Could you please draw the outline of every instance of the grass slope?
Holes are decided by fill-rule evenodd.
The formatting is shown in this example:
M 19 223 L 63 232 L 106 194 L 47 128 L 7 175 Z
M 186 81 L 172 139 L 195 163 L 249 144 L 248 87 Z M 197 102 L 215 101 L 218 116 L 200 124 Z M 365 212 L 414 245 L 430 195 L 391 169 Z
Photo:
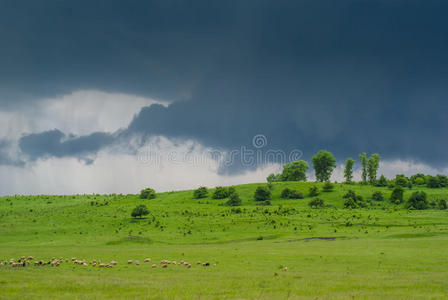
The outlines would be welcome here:
M 192 191 L 162 193 L 152 200 L 141 200 L 135 195 L 17 196 L 0 197 L 0 261 L 31 255 L 37 259 L 68 258 L 75 257 L 88 260 L 119 261 L 115 268 L 86 267 L 65 263 L 58 267 L 42 266 L 19 268 L 0 266 L 0 299 L 29 298 L 35 299 L 62 298 L 102 299 L 106 298 L 197 299 L 239 299 L 365 298 L 448 298 L 448 262 L 445 255 L 448 244 L 448 212 L 439 210 L 409 211 L 385 201 L 363 209 L 343 209 L 342 197 L 350 188 L 368 200 L 374 191 L 382 191 L 388 199 L 390 189 L 367 186 L 336 184 L 334 192 L 319 194 L 328 207 L 321 209 L 311 209 L 306 205 L 311 198 L 296 200 L 280 200 L 281 190 L 286 187 L 301 191 L 306 195 L 310 186 L 321 184 L 288 182 L 274 184 L 272 206 L 258 206 L 253 199 L 255 188 L 267 184 L 254 184 L 235 186 L 244 204 L 239 209 L 221 206 L 227 200 L 192 199 Z M 427 189 L 418 187 L 404 193 L 406 200 L 414 190 L 426 190 L 430 201 L 448 197 L 447 189 Z M 134 219 L 129 216 L 135 206 L 144 202 L 152 213 L 144 219 Z M 191 269 L 172 265 L 163 270 L 157 262 L 163 259 L 188 261 L 194 265 Z M 217 266 L 204 267 L 197 265 L 195 261 L 208 262 Z M 140 260 L 140 266 L 126 264 L 128 259 Z M 152 263 L 142 263 L 145 257 L 151 257 Z M 150 266 L 154 261 L 160 267 L 154 269 Z

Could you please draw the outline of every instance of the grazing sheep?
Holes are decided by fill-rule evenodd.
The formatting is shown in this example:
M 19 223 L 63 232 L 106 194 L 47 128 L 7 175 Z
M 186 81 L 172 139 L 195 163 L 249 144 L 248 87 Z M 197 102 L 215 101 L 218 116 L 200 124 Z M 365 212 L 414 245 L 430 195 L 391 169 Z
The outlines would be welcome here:
M 152 260 L 150 258 L 146 258 L 145 260 L 144 258 L 144 262 L 150 262 Z
M 35 258 L 32 256 L 30 256 L 29 255 L 28 260 L 33 260 Z
M 206 262 L 207 263 L 203 263 L 203 266 L 210 266 L 210 263 Z
M 163 268 L 167 268 L 168 265 L 167 264 L 163 264 L 162 267 Z
M 133 263 L 133 260 L 127 260 L 129 261 L 126 263 L 131 264 Z
M 193 266 L 190 264 L 186 264 L 187 268 L 191 268 Z
M 111 265 L 113 266 L 117 265 L 117 262 L 115 261 L 111 261 L 110 264 Z
M 284 271 L 288 271 L 288 267 L 284 267 L 283 271 L 284 269 Z
M 141 263 L 137 260 L 136 259 L 135 263 L 138 267 L 140 264 Z
M 198 260 L 197 265 L 200 265 L 202 263 L 199 261 Z
M 106 265 L 102 263 L 101 263 L 97 266 L 100 267 L 106 267 Z
M 74 261 L 77 259 L 74 257 L 72 257 L 71 260 Z
M 157 265 L 156 264 L 152 264 L 152 268 L 157 268 Z

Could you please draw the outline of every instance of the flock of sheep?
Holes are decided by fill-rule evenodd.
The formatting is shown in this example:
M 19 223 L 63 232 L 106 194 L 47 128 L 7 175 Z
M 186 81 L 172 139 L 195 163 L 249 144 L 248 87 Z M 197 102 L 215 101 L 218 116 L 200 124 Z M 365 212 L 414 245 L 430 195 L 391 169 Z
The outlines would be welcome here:
M 0 261 L 0 266 L 6 266 L 10 265 L 13 267 L 24 267 L 29 265 L 40 266 L 48 265 L 53 266 L 58 266 L 63 263 L 69 263 L 70 259 L 58 258 L 53 257 L 51 260 L 34 260 L 34 256 L 27 256 L 29 257 L 22 256 L 17 260 L 11 259 L 8 261 Z M 80 260 L 76 258 L 72 258 L 70 263 L 77 265 L 97 267 L 104 268 L 111 268 L 119 263 L 115 261 L 111 261 L 108 263 L 102 263 L 101 261 L 93 260 L 89 262 L 85 260 Z M 187 268 L 191 268 L 192 264 L 188 262 L 181 260 L 180 262 L 167 260 L 161 260 L 160 264 L 162 268 L 166 268 L 170 265 L 184 266 Z M 128 266 L 134 264 L 138 266 L 140 265 L 140 261 L 131 259 L 127 261 Z M 209 262 L 202 263 L 198 260 L 197 265 L 206 267 L 211 266 Z M 150 263 L 151 259 L 149 258 L 144 259 L 144 263 Z M 158 264 L 152 264 L 152 268 L 157 268 Z M 215 266 L 216 266 L 216 263 L 212 265 Z

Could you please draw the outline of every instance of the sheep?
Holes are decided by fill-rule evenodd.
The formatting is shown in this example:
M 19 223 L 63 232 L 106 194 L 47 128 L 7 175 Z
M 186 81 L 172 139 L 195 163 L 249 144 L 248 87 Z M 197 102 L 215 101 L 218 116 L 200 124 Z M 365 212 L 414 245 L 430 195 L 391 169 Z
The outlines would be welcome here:
M 133 263 L 133 260 L 127 260 L 129 261 L 126 263 L 131 264 Z
M 197 265 L 200 265 L 202 263 L 199 261 L 198 260 Z
M 152 264 L 152 268 L 157 268 L 157 265 L 156 264 Z
M 140 264 L 141 263 L 137 260 L 136 259 L 135 263 L 138 267 Z
M 284 271 L 288 271 L 288 267 L 284 267 L 283 271 L 284 269 Z
M 167 268 L 168 265 L 167 264 L 163 264 L 162 267 L 163 268 Z
M 110 264 L 111 265 L 113 266 L 117 265 L 117 262 L 115 261 L 111 261 Z
M 97 266 L 100 267 L 106 267 L 106 265 L 102 263 L 101 263 Z
M 33 260 L 35 258 L 32 256 L 30 256 L 29 255 L 28 260 Z
M 203 263 L 204 268 L 206 266 L 210 266 L 210 263 L 206 262 L 207 263 Z
M 144 258 L 144 262 L 150 262 L 152 260 L 150 258 L 146 258 L 145 260 Z

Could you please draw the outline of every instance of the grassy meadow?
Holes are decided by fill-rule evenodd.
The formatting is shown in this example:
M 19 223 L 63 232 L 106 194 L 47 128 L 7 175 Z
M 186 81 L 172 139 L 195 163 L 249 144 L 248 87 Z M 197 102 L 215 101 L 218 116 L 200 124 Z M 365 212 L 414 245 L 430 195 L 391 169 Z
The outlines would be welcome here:
M 325 208 L 312 209 L 307 206 L 312 197 L 294 200 L 280 199 L 280 192 L 286 187 L 308 194 L 308 189 L 314 185 L 322 187 L 319 183 L 281 182 L 273 184 L 271 206 L 259 206 L 253 199 L 255 189 L 266 184 L 253 184 L 234 186 L 243 202 L 243 206 L 231 207 L 221 205 L 228 199 L 217 200 L 211 199 L 212 189 L 207 198 L 193 199 L 193 191 L 159 193 L 155 199 L 143 200 L 137 195 L 12 196 L 0 197 L 0 261 L 16 260 L 23 256 L 33 256 L 35 260 L 50 260 L 54 257 L 68 259 L 57 267 L 39 266 L 13 267 L 9 264 L 0 266 L 0 299 L 52 299 L 56 298 L 93 299 L 121 298 L 134 299 L 336 299 L 356 298 L 407 299 L 411 298 L 434 299 L 448 298 L 448 211 L 435 209 L 420 211 L 406 210 L 403 205 L 389 204 L 390 189 L 360 185 L 335 184 L 334 192 L 322 192 L 318 197 L 325 201 Z M 350 189 L 370 200 L 374 191 L 383 191 L 386 201 L 374 201 L 365 209 L 344 209 L 342 196 Z M 405 200 L 416 190 L 424 190 L 428 195 L 429 200 L 448 199 L 448 189 L 430 189 L 416 186 L 411 190 L 405 189 Z M 109 262 L 114 260 L 119 263 L 111 268 L 76 265 L 71 262 L 72 257 L 80 260 Z M 143 202 L 149 208 L 150 214 L 142 219 L 131 218 L 132 209 Z M 160 260 L 188 261 L 193 266 L 171 265 L 161 268 Z M 152 258 L 150 263 L 143 262 L 145 258 Z M 202 266 L 207 261 L 211 266 Z

